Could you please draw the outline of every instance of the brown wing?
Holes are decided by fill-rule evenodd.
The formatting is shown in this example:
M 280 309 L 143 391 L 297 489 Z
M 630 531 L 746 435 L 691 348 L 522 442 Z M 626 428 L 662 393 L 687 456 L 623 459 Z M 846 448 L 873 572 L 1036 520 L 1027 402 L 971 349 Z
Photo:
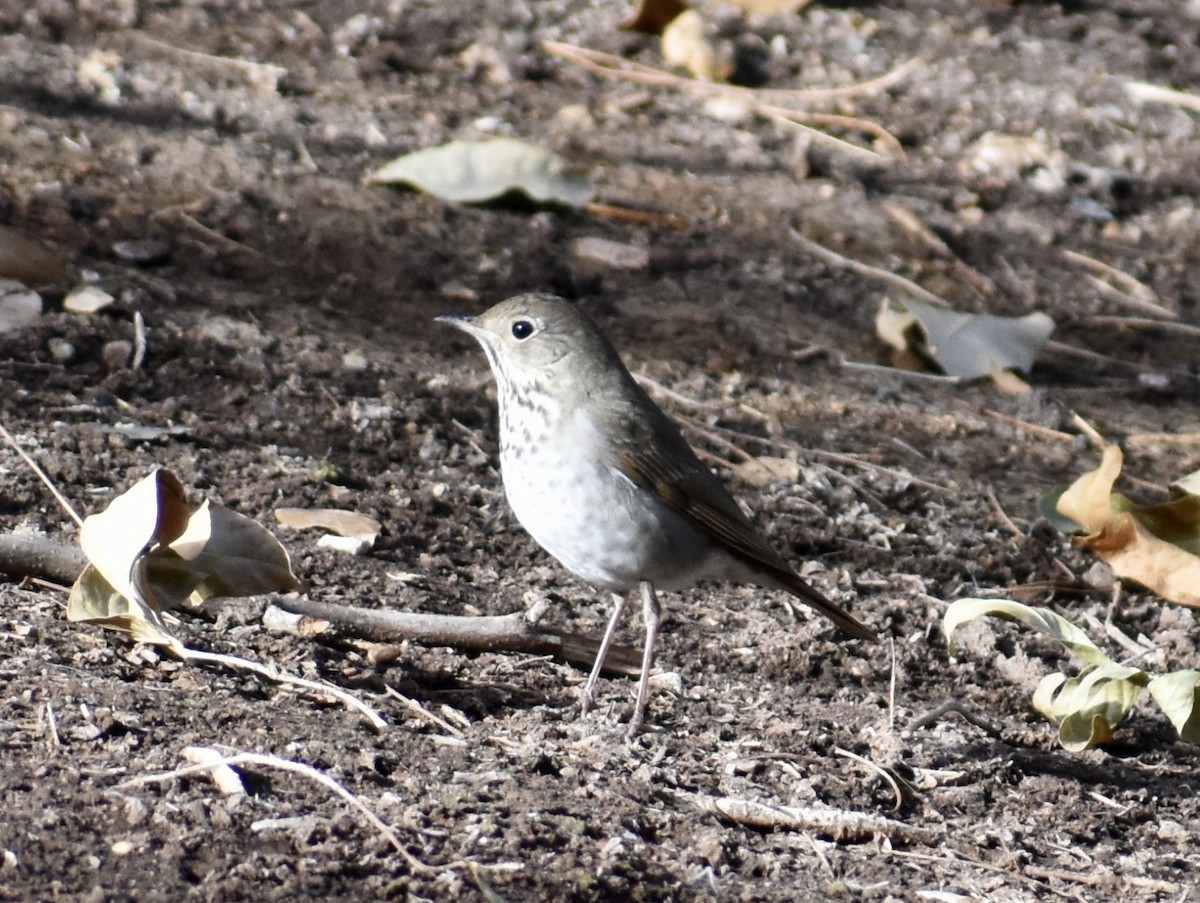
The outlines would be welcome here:
M 874 632 L 837 606 L 805 581 L 762 539 L 720 481 L 698 459 L 666 415 L 653 408 L 661 420 L 657 425 L 638 418 L 629 423 L 628 434 L 635 439 L 615 464 L 622 474 L 672 509 L 693 519 L 734 555 L 755 568 L 764 571 L 780 585 L 830 619 L 847 634 L 860 639 L 878 640 Z

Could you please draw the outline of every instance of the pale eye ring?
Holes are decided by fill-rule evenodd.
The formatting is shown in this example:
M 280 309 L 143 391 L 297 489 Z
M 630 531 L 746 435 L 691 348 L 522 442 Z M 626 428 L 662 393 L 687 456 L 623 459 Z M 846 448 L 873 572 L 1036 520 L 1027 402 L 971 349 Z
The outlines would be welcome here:
M 520 341 L 525 339 L 532 335 L 535 330 L 533 325 L 529 320 L 522 319 L 514 322 L 511 327 L 512 336 Z

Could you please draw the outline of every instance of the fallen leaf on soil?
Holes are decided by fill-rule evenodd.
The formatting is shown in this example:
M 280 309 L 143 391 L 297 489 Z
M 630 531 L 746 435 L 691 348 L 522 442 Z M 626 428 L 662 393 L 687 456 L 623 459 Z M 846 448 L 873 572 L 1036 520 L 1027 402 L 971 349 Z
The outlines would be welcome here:
M 72 588 L 67 615 L 69 620 L 92 622 L 130 633 L 136 640 L 182 649 L 161 618 L 162 612 L 214 596 L 240 596 L 294 589 L 301 585 L 291 570 L 287 553 L 271 534 L 251 519 L 207 502 L 194 512 L 187 506 L 183 486 L 171 472 L 158 469 L 112 501 L 105 511 L 86 518 L 81 529 L 80 543 L 90 563 Z
M 1200 608 L 1200 500 L 1196 490 L 1200 477 L 1194 473 L 1171 486 L 1172 499 L 1166 503 L 1142 507 L 1112 490 L 1123 465 L 1123 454 L 1116 445 L 1104 447 L 1101 462 L 1097 469 L 1080 477 L 1058 498 L 1056 511 L 1079 526 L 1085 535 L 1073 539 L 1110 565 L 1117 576 L 1137 582 L 1169 601 Z
M 26 287 L 23 283 L 8 279 L 0 279 L 0 333 L 11 331 L 30 325 L 40 318 L 42 311 L 42 299 L 37 293 Z
M 661 41 L 663 56 L 667 63 L 686 69 L 694 77 L 710 81 L 726 81 L 733 73 L 734 69 L 732 49 L 727 43 L 715 41 L 710 37 L 708 23 L 698 11 L 689 9 L 676 17 L 663 29 Z
M 914 351 L 935 361 L 947 375 L 965 379 L 973 379 L 991 375 L 1000 370 L 1030 370 L 1038 352 L 1050 337 L 1055 324 L 1047 314 L 1037 312 L 1021 317 L 1004 317 L 987 314 L 971 314 L 944 309 L 911 299 L 901 304 L 885 299 L 876 318 L 876 335 L 899 352 Z
M 1076 752 L 1113 741 L 1116 728 L 1127 715 L 1149 680 L 1144 671 L 1113 664 L 1090 669 L 1079 676 L 1069 678 L 1063 673 L 1052 673 L 1041 680 L 1032 700 L 1034 707 L 1059 727 L 1059 739 L 1064 748 Z
M 623 30 L 635 31 L 659 36 L 667 25 L 687 8 L 687 4 L 679 0 L 641 0 L 628 18 L 621 22 L 619 27 Z
M 342 536 L 360 540 L 373 545 L 381 530 L 381 523 L 374 518 L 344 509 L 306 509 L 285 507 L 276 509 L 275 514 L 276 518 L 281 525 L 295 529 L 323 528 Z
M 500 138 L 487 141 L 459 140 L 399 157 L 369 175 L 368 181 L 373 184 L 408 184 L 448 201 L 471 203 L 494 200 L 514 191 L 523 193 L 536 202 L 550 202 L 580 208 L 594 198 L 595 190 L 586 177 L 574 171 L 562 157 L 549 150 L 514 139 Z
M 70 277 L 60 257 L 40 240 L 13 227 L 0 225 L 0 277 L 16 280 L 26 285 L 33 286 L 70 282 Z
M 1182 670 L 1154 678 L 1147 687 L 1151 695 L 1178 731 L 1181 740 L 1196 745 L 1200 745 L 1200 670 Z
M 962 624 L 982 616 L 991 616 L 1019 622 L 1061 645 L 1087 665 L 1079 675 L 1072 677 L 1060 672 L 1051 673 L 1042 678 L 1032 698 L 1032 705 L 1058 727 L 1060 743 L 1069 751 L 1078 751 L 1111 742 L 1117 729 L 1151 679 L 1144 671 L 1115 664 L 1080 628 L 1050 610 L 1003 599 L 961 599 L 950 605 L 943 618 L 943 626 L 951 653 L 955 654 L 952 634 Z

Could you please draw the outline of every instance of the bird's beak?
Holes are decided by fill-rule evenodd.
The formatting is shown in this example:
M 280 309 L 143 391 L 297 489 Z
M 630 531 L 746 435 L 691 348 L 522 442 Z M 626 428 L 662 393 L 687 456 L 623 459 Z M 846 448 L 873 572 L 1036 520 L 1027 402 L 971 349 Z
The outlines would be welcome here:
M 454 315 L 443 315 L 435 318 L 436 322 L 442 323 L 453 327 L 469 334 L 474 337 L 479 338 L 484 331 L 475 321 L 473 317 Z

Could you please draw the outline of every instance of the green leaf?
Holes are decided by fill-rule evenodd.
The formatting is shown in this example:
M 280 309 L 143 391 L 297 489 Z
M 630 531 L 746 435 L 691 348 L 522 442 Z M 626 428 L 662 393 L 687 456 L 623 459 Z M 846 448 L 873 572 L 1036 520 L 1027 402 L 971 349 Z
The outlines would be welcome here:
M 963 624 L 978 617 L 988 615 L 1019 622 L 1033 629 L 1044 636 L 1057 642 L 1087 664 L 1095 666 L 1110 666 L 1114 663 L 1080 628 L 1048 609 L 1029 606 L 1009 600 L 968 598 L 955 601 L 949 606 L 942 620 L 951 654 L 956 654 L 952 639 L 953 631 Z
M 1200 670 L 1182 670 L 1157 677 L 1150 682 L 1148 688 L 1151 695 L 1175 727 L 1182 741 L 1195 745 L 1200 745 Z
M 501 138 L 487 141 L 454 141 L 438 147 L 425 149 L 397 158 L 371 174 L 367 179 L 374 184 L 405 183 L 448 201 L 473 203 L 493 200 L 513 191 L 522 192 L 536 202 L 551 202 L 573 207 L 584 207 L 594 196 L 595 190 L 585 176 L 573 171 L 563 158 L 549 150 L 514 139 Z
M 1033 706 L 1059 727 L 1059 739 L 1064 748 L 1070 751 L 1077 751 L 1111 742 L 1116 728 L 1127 715 L 1150 679 L 1145 673 L 1137 669 L 1112 664 L 1091 669 L 1077 677 L 1069 678 L 1058 672 L 1043 677 L 1033 697 Z

